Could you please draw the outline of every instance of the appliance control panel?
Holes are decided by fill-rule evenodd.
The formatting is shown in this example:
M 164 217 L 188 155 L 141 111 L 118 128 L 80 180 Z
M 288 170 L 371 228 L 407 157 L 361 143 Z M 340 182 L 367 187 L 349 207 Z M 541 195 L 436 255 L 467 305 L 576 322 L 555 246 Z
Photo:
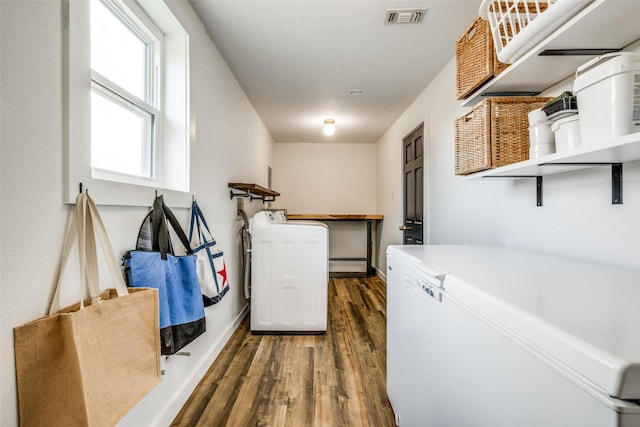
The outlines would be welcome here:
M 282 224 L 287 222 L 286 215 L 284 210 L 264 210 L 256 213 L 250 221 L 250 232 L 255 227 L 266 227 L 270 225 L 277 224 Z

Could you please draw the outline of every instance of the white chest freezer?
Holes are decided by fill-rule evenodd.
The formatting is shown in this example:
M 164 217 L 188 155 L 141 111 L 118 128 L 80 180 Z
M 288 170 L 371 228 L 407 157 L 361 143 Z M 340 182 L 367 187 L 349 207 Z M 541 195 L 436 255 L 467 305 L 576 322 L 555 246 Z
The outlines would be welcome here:
M 550 256 L 487 246 L 390 246 L 388 250 L 387 293 L 387 389 L 399 426 L 551 426 L 640 427 L 640 272 L 601 266 Z
M 321 222 L 303 221 L 287 221 L 284 211 L 262 211 L 255 214 L 250 222 L 251 246 L 251 298 L 250 327 L 253 332 L 324 333 L 327 328 L 328 270 L 328 227 Z

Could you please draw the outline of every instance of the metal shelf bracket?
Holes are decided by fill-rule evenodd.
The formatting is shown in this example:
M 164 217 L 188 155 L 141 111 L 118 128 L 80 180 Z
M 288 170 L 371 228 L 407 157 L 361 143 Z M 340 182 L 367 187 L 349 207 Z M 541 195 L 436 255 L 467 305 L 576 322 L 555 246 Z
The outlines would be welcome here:
M 623 183 L 623 167 L 622 163 L 595 162 L 589 163 L 552 163 L 543 163 L 538 166 L 569 166 L 573 165 L 578 166 L 611 166 L 611 175 L 612 197 L 611 203 L 615 205 L 623 204 L 622 181 Z
M 623 204 L 622 191 L 622 182 L 623 168 L 622 163 L 611 163 L 612 179 L 612 204 Z
M 255 195 L 251 194 L 249 195 L 250 201 L 256 200 L 260 200 L 264 202 L 271 202 L 275 201 L 275 196 L 263 195 Z
M 235 197 L 241 197 L 243 198 L 252 197 L 250 192 L 248 191 L 235 192 L 232 190 L 230 190 L 230 199 L 232 199 Z
M 230 198 L 232 199 L 235 197 L 249 198 L 250 200 L 251 201 L 256 200 L 260 200 L 264 202 L 271 202 L 275 201 L 275 196 L 265 195 L 256 195 L 254 194 L 250 191 L 246 191 L 234 192 L 232 189 L 230 192 Z
M 615 205 L 623 204 L 623 194 L 622 190 L 623 184 L 623 163 L 602 163 L 598 162 L 590 163 L 581 163 L 555 162 L 553 163 L 542 163 L 537 166 L 611 166 L 611 177 L 612 199 L 611 203 Z M 500 175 L 498 176 L 485 176 L 482 178 L 536 178 L 536 206 L 541 207 L 543 206 L 543 175 Z
M 498 176 L 486 176 L 482 178 L 536 178 L 536 206 L 540 207 L 543 206 L 543 177 L 539 175 L 502 175 Z
M 541 176 L 536 176 L 536 195 L 537 193 L 536 200 L 536 206 L 540 207 L 543 206 L 543 177 Z

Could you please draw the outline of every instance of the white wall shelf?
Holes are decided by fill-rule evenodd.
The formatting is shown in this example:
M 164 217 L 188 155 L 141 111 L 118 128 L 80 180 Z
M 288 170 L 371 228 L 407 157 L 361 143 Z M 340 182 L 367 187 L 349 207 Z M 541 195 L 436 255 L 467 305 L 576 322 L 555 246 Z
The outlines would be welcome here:
M 566 152 L 552 154 L 488 170 L 466 175 L 465 180 L 479 179 L 489 177 L 525 177 L 551 175 L 591 167 L 595 164 L 600 163 L 608 164 L 615 163 L 625 163 L 640 160 L 640 131 L 596 145 L 591 145 L 577 148 Z
M 611 166 L 612 172 L 612 204 L 622 204 L 622 164 L 640 160 L 640 132 L 605 141 L 600 144 L 583 147 L 562 153 L 557 153 L 501 167 L 467 175 L 462 179 L 471 180 L 489 178 L 537 178 L 537 205 L 542 207 L 542 176 L 563 173 L 581 169 L 605 166 Z
M 482 97 L 526 94 L 535 95 L 574 75 L 577 68 L 604 51 L 621 50 L 640 39 L 640 25 L 628 25 L 634 16 L 640 16 L 640 1 L 618 0 L 595 0 L 570 20 L 524 55 L 504 71 L 481 87 L 469 97 L 461 102 L 462 107 L 472 106 L 481 101 Z M 602 166 L 611 166 L 612 176 L 612 204 L 622 204 L 622 164 L 640 160 L 640 132 L 597 144 L 579 148 L 566 153 L 558 153 L 464 176 L 464 180 L 492 178 L 536 178 L 537 206 L 542 206 L 543 176 Z
M 504 95 L 514 93 L 526 93 L 537 94 L 565 79 L 573 75 L 578 67 L 593 58 L 594 54 L 578 55 L 574 54 L 558 56 L 542 54 L 546 51 L 589 49 L 606 50 L 618 50 L 624 48 L 640 38 L 640 25 L 633 25 L 634 17 L 640 16 L 640 0 L 596 0 L 504 71 L 484 85 L 462 102 L 462 106 L 472 106 L 478 103 L 483 96 Z

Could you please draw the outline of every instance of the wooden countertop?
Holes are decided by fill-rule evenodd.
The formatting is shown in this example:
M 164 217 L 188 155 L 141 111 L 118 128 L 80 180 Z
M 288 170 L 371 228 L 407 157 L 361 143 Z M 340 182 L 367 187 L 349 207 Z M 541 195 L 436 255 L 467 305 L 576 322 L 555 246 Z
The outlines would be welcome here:
M 287 219 L 292 220 L 344 220 L 382 220 L 384 215 L 370 214 L 287 214 Z

